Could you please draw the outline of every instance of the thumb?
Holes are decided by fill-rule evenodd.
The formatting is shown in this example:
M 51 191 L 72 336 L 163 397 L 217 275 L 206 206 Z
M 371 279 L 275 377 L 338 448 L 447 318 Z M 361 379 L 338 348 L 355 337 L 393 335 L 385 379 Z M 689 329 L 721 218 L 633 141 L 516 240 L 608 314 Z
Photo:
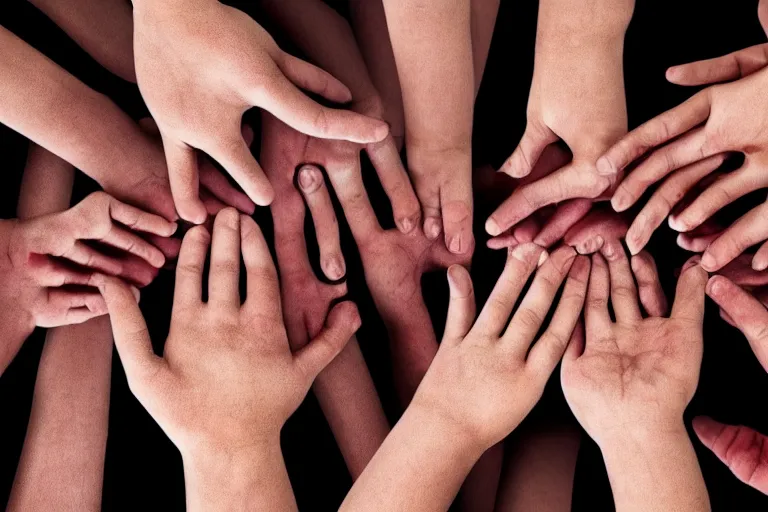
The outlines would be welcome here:
M 517 147 L 510 157 L 499 170 L 514 178 L 521 178 L 526 176 L 531 173 L 536 163 L 543 153 L 547 146 L 557 141 L 558 137 L 547 127 L 536 124 L 529 123 Z
M 295 362 L 303 373 L 313 379 L 341 352 L 351 337 L 360 328 L 361 320 L 356 305 L 352 302 L 348 301 L 336 305 L 329 313 L 323 330 L 307 345 L 295 354 Z
M 97 274 L 93 280 L 103 297 L 110 317 L 115 344 L 119 354 L 131 389 L 138 397 L 147 385 L 150 378 L 156 375 L 163 367 L 162 359 L 154 354 L 146 323 L 139 308 L 134 290 L 120 279 Z
M 459 341 L 464 338 L 471 328 L 475 318 L 476 306 L 472 280 L 467 270 L 460 265 L 452 265 L 448 270 L 448 279 L 450 290 L 450 298 L 444 335 L 444 338 Z

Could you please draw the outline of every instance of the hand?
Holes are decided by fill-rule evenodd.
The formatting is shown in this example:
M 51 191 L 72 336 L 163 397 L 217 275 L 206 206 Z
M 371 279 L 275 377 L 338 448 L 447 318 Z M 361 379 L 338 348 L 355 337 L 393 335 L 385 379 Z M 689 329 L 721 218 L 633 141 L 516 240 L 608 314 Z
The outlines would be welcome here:
M 590 436 L 601 446 L 621 436 L 644 436 L 648 433 L 678 431 L 682 428 L 682 414 L 696 389 L 703 350 L 702 335 L 706 273 L 695 263 L 689 262 L 681 276 L 670 318 L 651 317 L 643 319 L 637 299 L 637 292 L 628 260 L 621 244 L 610 243 L 603 246 L 602 253 L 609 263 L 600 255 L 594 255 L 586 309 L 586 345 L 582 337 L 574 340 L 564 356 L 561 379 L 566 400 L 577 419 Z M 612 322 L 607 309 L 610 295 L 616 322 Z
M 317 373 L 334 358 L 359 325 L 359 317 L 353 303 L 342 303 L 330 312 L 327 327 L 306 347 L 294 354 L 290 351 L 282 317 L 276 272 L 263 236 L 253 220 L 228 208 L 219 213 L 214 224 L 207 303 L 202 302 L 202 273 L 211 238 L 203 226 L 192 228 L 185 236 L 179 258 L 171 327 L 162 358 L 154 355 L 142 314 L 121 282 L 103 277 L 96 281 L 109 309 L 116 345 L 132 391 L 182 452 L 202 447 L 225 452 L 278 441 L 281 427 L 302 401 Z M 247 289 L 250 295 L 242 306 L 239 291 L 239 265 L 241 250 L 247 271 Z
M 697 417 L 693 423 L 694 429 L 701 442 L 715 454 L 741 481 L 768 495 L 768 452 L 766 452 L 766 437 L 748 427 L 726 425 L 706 417 Z M 712 276 L 707 286 L 707 294 L 719 305 L 735 326 L 743 332 L 761 365 L 768 371 L 768 339 L 765 326 L 768 325 L 768 312 L 766 306 L 730 280 L 721 276 Z
M 616 191 L 611 203 L 617 211 L 624 211 L 637 201 L 650 185 L 677 170 L 657 193 L 659 201 L 677 203 L 695 182 L 716 169 L 721 159 L 711 157 L 736 150 L 745 154 L 744 166 L 714 182 L 680 213 L 670 218 L 670 227 L 681 232 L 687 232 L 699 226 L 724 206 L 751 192 L 768 186 L 768 174 L 764 171 L 768 158 L 768 144 L 763 127 L 768 120 L 759 106 L 765 101 L 762 92 L 768 82 L 768 69 L 763 69 L 735 82 L 713 86 L 698 93 L 681 105 L 649 121 L 632 132 L 615 145 L 600 159 L 599 166 L 604 174 L 619 171 L 650 150 L 654 151 L 627 176 Z M 702 258 L 702 267 L 709 272 L 717 271 L 749 247 L 768 239 L 768 229 L 758 221 L 765 213 L 768 206 L 762 205 L 748 213 L 728 229 L 706 249 Z M 633 229 L 633 250 L 638 250 L 659 222 L 659 217 L 670 208 L 654 205 L 645 215 L 637 218 L 638 227 Z M 755 269 L 768 268 L 768 246 L 758 251 L 754 261 Z
M 556 249 L 538 270 L 531 286 L 514 315 L 513 308 L 541 258 L 547 255 L 535 244 L 523 244 L 510 251 L 505 268 L 485 306 L 473 326 L 475 315 L 475 302 L 471 280 L 466 270 L 459 266 L 449 268 L 451 298 L 443 341 L 413 400 L 411 407 L 427 410 L 458 428 L 464 436 L 485 450 L 503 439 L 523 420 L 540 398 L 547 380 L 559 362 L 580 315 L 584 301 L 589 273 L 589 260 L 567 247 Z M 567 279 L 563 294 L 547 330 L 537 339 L 538 333 L 561 285 Z
M 519 188 L 486 221 L 486 231 L 492 236 L 498 236 L 544 206 L 575 198 L 595 199 L 606 193 L 616 178 L 599 175 L 594 167 L 598 157 L 628 131 L 623 76 L 623 39 L 626 26 L 604 35 L 602 26 L 576 30 L 577 21 L 571 20 L 574 26 L 562 27 L 565 12 L 547 12 L 546 4 L 540 4 L 539 24 L 533 81 L 528 103 L 528 120 L 526 130 L 516 149 L 500 170 L 519 179 L 531 173 L 545 149 L 561 139 L 573 153 L 570 163 L 540 179 Z
M 168 163 L 170 182 L 177 208 L 182 218 L 199 224 L 205 220 L 205 208 L 198 196 L 198 172 L 195 148 L 204 151 L 224 167 L 256 204 L 267 205 L 273 200 L 273 189 L 241 136 L 242 114 L 253 106 L 262 107 L 297 130 L 312 136 L 364 143 L 382 141 L 388 133 L 387 124 L 347 111 L 321 107 L 301 92 L 299 87 L 321 94 L 331 101 L 343 103 L 351 99 L 350 90 L 327 73 L 282 51 L 265 30 L 243 12 L 213 0 L 196 0 L 192 3 L 165 2 L 161 3 L 143 0 L 134 2 L 134 45 L 137 79 L 142 94 L 160 129 Z

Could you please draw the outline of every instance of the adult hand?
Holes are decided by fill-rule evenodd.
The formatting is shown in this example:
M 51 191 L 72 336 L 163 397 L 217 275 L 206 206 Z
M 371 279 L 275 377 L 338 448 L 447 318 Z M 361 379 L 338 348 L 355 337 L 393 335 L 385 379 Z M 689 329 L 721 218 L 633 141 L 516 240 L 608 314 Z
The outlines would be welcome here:
M 732 472 L 740 480 L 763 493 L 768 495 L 768 454 L 765 436 L 748 427 L 727 425 L 706 417 L 696 417 L 693 423 L 694 429 L 701 442 L 715 454 Z M 722 276 L 712 276 L 707 286 L 707 294 L 719 305 L 721 309 L 744 334 L 761 365 L 768 371 L 768 337 L 765 332 L 768 321 L 768 312 L 766 306 L 732 281 Z
M 623 75 L 623 38 L 629 19 L 592 26 L 601 22 L 579 13 L 574 13 L 556 2 L 541 2 L 534 73 L 528 105 L 528 118 L 526 130 L 515 151 L 500 169 L 516 179 L 530 174 L 546 148 L 561 139 L 573 153 L 570 163 L 540 179 L 519 188 L 486 221 L 486 231 L 492 236 L 499 235 L 544 206 L 576 198 L 596 199 L 605 193 L 616 180 L 615 176 L 604 176 L 597 173 L 595 167 L 598 157 L 628 131 Z
M 166 154 L 174 200 L 182 218 L 199 224 L 205 220 L 205 208 L 198 195 L 198 169 L 195 149 L 202 150 L 223 166 L 256 204 L 267 205 L 272 201 L 274 191 L 241 135 L 242 114 L 253 106 L 264 108 L 297 130 L 312 136 L 363 143 L 382 141 L 387 135 L 388 129 L 385 123 L 352 112 L 322 107 L 301 92 L 299 88 L 310 90 L 338 103 L 344 103 L 352 99 L 349 90 L 329 74 L 282 51 L 266 31 L 245 13 L 214 0 L 196 0 L 184 3 L 137 0 L 134 4 L 134 47 L 137 79 L 142 94 L 160 129 Z
M 637 219 L 638 228 L 633 229 L 633 250 L 639 250 L 664 214 L 685 195 L 692 185 L 717 168 L 722 159 L 714 156 L 735 151 L 745 153 L 745 162 L 741 168 L 713 182 L 689 205 L 670 219 L 670 226 L 679 232 L 692 231 L 725 206 L 748 193 L 768 186 L 768 173 L 764 170 L 768 162 L 768 141 L 762 128 L 768 120 L 759 106 L 766 102 L 762 92 L 768 82 L 768 69 L 763 69 L 735 82 L 713 86 L 698 93 L 681 105 L 647 122 L 633 131 L 607 151 L 598 164 L 603 174 L 608 175 L 622 170 L 633 161 L 652 150 L 650 155 L 623 180 L 611 201 L 616 211 L 624 211 L 637 201 L 650 185 L 674 173 L 657 193 L 657 203 Z M 702 258 L 702 267 L 709 272 L 717 271 L 749 247 L 768 239 L 768 228 L 758 221 L 764 215 L 768 206 L 762 205 L 747 213 L 707 247 Z M 768 246 L 759 251 L 754 261 L 755 269 L 768 268 Z

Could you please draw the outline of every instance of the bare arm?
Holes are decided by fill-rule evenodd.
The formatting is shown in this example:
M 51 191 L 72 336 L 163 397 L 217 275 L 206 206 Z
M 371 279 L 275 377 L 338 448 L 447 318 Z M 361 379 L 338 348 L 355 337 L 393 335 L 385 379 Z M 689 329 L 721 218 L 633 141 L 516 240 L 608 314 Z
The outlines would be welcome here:
M 471 0 L 471 29 L 475 95 L 476 97 L 479 90 L 487 61 L 499 8 L 500 0 Z
M 66 32 L 72 39 L 104 67 L 116 75 L 130 82 L 136 82 L 133 58 L 133 28 L 132 9 L 128 2 L 121 0 L 71 0 L 64 2 L 56 0 L 28 0 Z

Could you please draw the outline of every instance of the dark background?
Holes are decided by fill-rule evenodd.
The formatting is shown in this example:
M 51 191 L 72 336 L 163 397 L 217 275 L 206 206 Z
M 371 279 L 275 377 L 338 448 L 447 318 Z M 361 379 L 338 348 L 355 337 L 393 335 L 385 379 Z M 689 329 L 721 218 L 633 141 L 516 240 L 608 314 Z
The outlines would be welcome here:
M 631 128 L 680 102 L 694 91 L 666 83 L 663 75 L 667 66 L 722 54 L 765 41 L 756 14 L 757 1 L 639 0 L 627 37 L 625 58 L 627 95 Z M 183 510 L 184 486 L 179 453 L 129 392 L 118 358 L 115 354 L 103 503 L 105 510 Z M 475 163 L 497 166 L 511 153 L 523 131 L 528 91 L 532 74 L 537 1 L 502 1 L 484 81 L 477 101 L 475 129 Z M 768 379 L 740 333 L 723 322 L 710 302 L 705 325 L 705 352 L 699 389 L 686 414 L 687 424 L 697 414 L 706 414 L 726 423 L 744 424 L 768 433 L 763 394 L 768 388 Z M 336 510 L 352 481 L 312 394 L 284 428 L 283 443 L 286 461 L 301 510 Z M 24 0 L 5 0 L 0 3 L 0 24 L 11 30 L 97 90 L 110 96 L 135 119 L 147 114 L 136 88 L 103 70 L 50 21 Z M 44 332 L 37 330 L 0 380 L 1 441 L 0 446 L 0 503 L 7 501 L 24 438 Z M 397 418 L 392 393 L 385 330 L 366 291 L 360 261 L 347 229 L 343 228 L 350 294 L 360 307 L 365 322 L 357 335 L 391 420 Z M 714 510 L 755 510 L 768 508 L 768 498 L 738 481 L 720 462 L 694 438 Z M 584 435 L 575 480 L 574 503 L 575 510 L 614 510 L 609 486 L 598 448 Z M 0 124 L 0 186 L 2 218 L 13 218 L 27 149 L 27 141 Z M 167 334 L 174 275 L 165 271 L 142 295 L 142 306 L 158 350 Z M 482 223 L 490 212 L 487 205 L 476 205 L 478 247 L 472 271 L 482 301 L 502 269 L 504 255 L 486 250 Z M 659 230 L 650 244 L 669 298 L 674 294 L 675 271 L 689 256 L 675 246 L 674 235 L 666 227 Z M 523 426 L 532 429 L 541 424 L 571 421 L 555 377 L 543 399 Z M 424 278 L 425 294 L 439 335 L 445 318 L 446 290 L 444 272 Z M 76 188 L 76 200 L 93 188 L 93 183 L 80 174 Z M 256 217 L 269 237 L 271 220 L 267 211 L 260 211 Z M 250 12 L 249 2 L 229 2 Z M 249 112 L 248 119 L 257 124 L 258 117 Z

